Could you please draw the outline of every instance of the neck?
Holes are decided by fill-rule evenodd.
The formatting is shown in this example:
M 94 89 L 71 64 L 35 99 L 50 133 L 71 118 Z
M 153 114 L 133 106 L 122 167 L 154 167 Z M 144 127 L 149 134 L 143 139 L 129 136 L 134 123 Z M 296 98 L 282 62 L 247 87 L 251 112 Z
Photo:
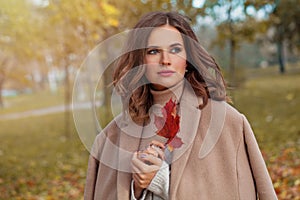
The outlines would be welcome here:
M 184 84 L 184 80 L 183 80 L 178 83 L 170 88 L 164 89 L 166 90 L 159 91 L 151 89 L 152 90 L 150 90 L 153 97 L 154 103 L 154 104 L 158 104 L 163 105 L 170 100 L 171 97 L 173 101 L 179 102 L 183 91 Z

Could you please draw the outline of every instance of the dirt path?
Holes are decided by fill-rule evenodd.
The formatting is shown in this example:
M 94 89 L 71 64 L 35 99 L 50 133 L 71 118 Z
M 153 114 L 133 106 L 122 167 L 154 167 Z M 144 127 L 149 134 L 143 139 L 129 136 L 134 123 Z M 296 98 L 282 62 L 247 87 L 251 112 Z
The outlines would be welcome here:
M 20 112 L 5 114 L 0 115 L 0 120 L 11 120 L 29 117 L 34 116 L 39 116 L 57 113 L 64 112 L 65 110 L 65 105 L 57 105 L 59 106 L 55 106 L 44 108 Z M 72 104 L 68 107 L 72 109 L 70 109 L 68 110 L 77 109 L 86 109 L 91 108 L 91 104 L 89 103 L 80 103 L 82 104 L 77 104 L 75 105 L 77 106 L 72 108 Z

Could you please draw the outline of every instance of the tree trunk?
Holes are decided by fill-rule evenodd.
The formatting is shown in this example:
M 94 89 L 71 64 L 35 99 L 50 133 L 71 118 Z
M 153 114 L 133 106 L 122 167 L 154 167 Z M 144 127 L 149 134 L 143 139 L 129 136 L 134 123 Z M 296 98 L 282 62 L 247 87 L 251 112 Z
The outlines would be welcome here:
M 230 64 L 229 68 L 230 78 L 230 84 L 233 88 L 234 87 L 236 86 L 235 77 L 235 52 L 236 44 L 233 38 L 232 40 L 231 38 L 230 43 Z
M 232 16 L 231 18 L 232 8 L 231 0 L 230 2 L 230 6 L 227 12 L 228 17 L 229 29 L 230 33 L 229 46 L 230 55 L 229 68 L 229 77 L 230 85 L 233 87 L 235 87 L 235 52 L 236 46 L 235 37 L 235 33 L 233 25 Z
M 0 74 L 0 106 L 1 108 L 4 107 L 3 97 L 2 92 L 5 79 L 4 75 L 2 74 Z
M 68 64 L 70 62 L 66 62 L 64 67 L 65 75 L 65 80 L 64 84 L 65 88 L 65 136 L 68 137 L 70 136 L 70 116 L 71 118 L 70 112 L 71 94 L 70 83 L 70 79 L 69 75 Z
M 110 66 L 108 67 L 107 67 L 105 72 L 104 75 L 104 97 L 105 115 L 105 125 L 113 118 L 111 104 L 111 98 L 112 92 L 111 87 L 108 86 L 112 83 L 112 76 L 113 70 L 111 66 Z
M 111 65 L 107 67 L 103 75 L 104 83 L 104 107 L 105 107 L 104 111 L 105 115 L 105 119 L 103 121 L 103 125 L 106 126 L 113 118 L 112 110 L 111 105 L 112 87 L 110 87 L 110 85 L 112 82 L 113 70 L 113 66 Z M 110 57 L 109 55 L 113 54 L 113 51 L 115 51 L 108 46 L 108 48 L 106 48 L 106 53 L 105 51 L 106 57 Z M 106 38 L 108 38 L 110 34 L 111 31 L 109 30 L 105 30 L 105 34 Z
M 279 70 L 281 74 L 284 74 L 285 72 L 284 55 L 283 52 L 283 44 L 282 40 L 279 40 L 277 43 L 277 50 L 278 56 Z

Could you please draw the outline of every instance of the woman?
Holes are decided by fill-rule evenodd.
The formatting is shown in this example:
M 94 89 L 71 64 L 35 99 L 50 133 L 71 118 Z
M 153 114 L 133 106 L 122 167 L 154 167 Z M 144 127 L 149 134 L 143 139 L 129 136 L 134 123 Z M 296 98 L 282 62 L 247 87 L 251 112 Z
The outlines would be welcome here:
M 226 100 L 225 84 L 220 69 L 214 60 L 200 45 L 186 18 L 177 13 L 171 12 L 153 12 L 143 16 L 130 33 L 124 51 L 118 60 L 114 76 L 114 84 L 122 99 L 124 112 L 109 124 L 96 138 L 90 155 L 85 193 L 85 199 L 213 199 L 245 199 L 249 200 L 256 199 L 264 200 L 277 199 L 267 170 L 251 128 L 245 117 L 224 101 Z

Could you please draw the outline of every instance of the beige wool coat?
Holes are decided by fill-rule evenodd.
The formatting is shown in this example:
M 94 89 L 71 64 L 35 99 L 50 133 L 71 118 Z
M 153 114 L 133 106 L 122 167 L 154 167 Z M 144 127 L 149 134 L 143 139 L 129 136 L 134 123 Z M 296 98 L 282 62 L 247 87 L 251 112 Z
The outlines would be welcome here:
M 180 103 L 180 131 L 178 134 L 184 143 L 182 147 L 173 151 L 173 160 L 171 167 L 169 199 L 174 200 L 255 200 L 273 200 L 277 199 L 275 192 L 264 161 L 251 128 L 246 118 L 235 109 L 226 103 L 210 100 L 205 108 L 201 110 L 197 108 L 201 99 L 196 96 L 190 88 L 185 87 Z M 89 160 L 84 197 L 85 200 L 130 200 L 130 185 L 132 178 L 130 171 L 130 165 L 132 153 L 138 150 L 142 139 L 147 140 L 147 136 L 142 136 L 143 128 L 129 121 L 123 120 L 122 116 L 118 116 L 96 137 Z M 151 199 L 150 194 L 145 199 Z

